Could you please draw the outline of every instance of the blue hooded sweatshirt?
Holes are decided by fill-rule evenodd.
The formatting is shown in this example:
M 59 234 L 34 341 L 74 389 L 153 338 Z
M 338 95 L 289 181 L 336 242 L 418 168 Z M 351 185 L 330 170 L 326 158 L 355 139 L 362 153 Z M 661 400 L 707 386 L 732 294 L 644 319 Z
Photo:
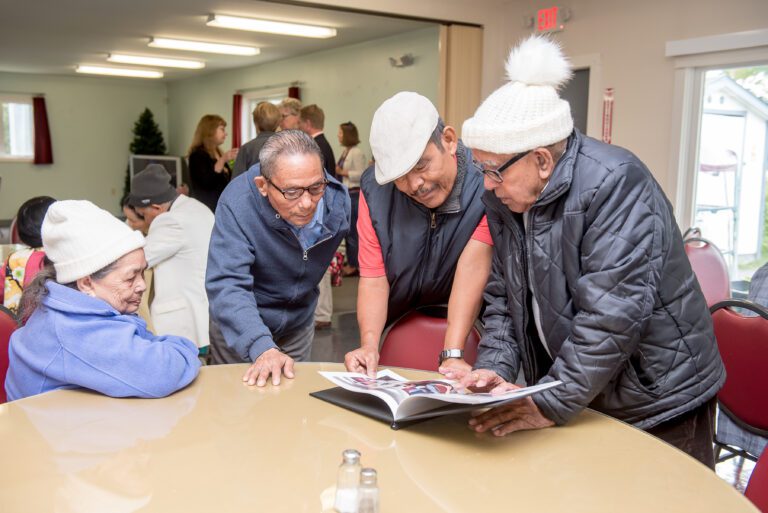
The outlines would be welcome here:
M 325 175 L 329 181 L 319 208 L 324 208 L 319 235 L 310 247 L 305 250 L 293 228 L 276 212 L 267 199 L 260 194 L 253 179 L 261 174 L 258 164 L 230 182 L 222 195 L 216 208 L 215 223 L 210 242 L 206 278 L 206 286 L 212 315 L 220 327 L 226 342 L 245 361 L 253 361 L 266 350 L 277 347 L 274 340 L 311 324 L 319 293 L 318 285 L 327 269 L 336 250 L 349 229 L 350 199 L 345 187 L 332 177 Z
M 49 280 L 46 285 L 48 293 L 23 327 L 15 331 L 10 340 L 9 352 L 10 364 L 5 384 L 8 400 L 15 400 L 56 389 L 86 388 L 114 397 L 130 397 L 153 398 L 164 397 L 184 387 L 194 380 L 199 371 L 198 349 L 193 342 L 178 336 L 156 336 L 147 330 L 145 322 L 139 316 L 120 313 L 104 301 Z

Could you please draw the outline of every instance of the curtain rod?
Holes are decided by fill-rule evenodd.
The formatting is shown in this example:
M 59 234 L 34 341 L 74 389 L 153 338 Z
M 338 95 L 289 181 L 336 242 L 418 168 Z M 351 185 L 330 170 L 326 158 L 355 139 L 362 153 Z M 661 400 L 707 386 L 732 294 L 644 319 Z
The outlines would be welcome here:
M 277 88 L 282 87 L 294 87 L 299 86 L 304 84 L 304 82 L 298 81 L 292 81 L 290 82 L 275 84 L 260 86 L 249 88 L 245 88 L 236 90 L 236 93 L 241 93 L 245 92 Z
M 45 94 L 43 93 L 32 93 L 28 92 L 10 91 L 0 91 L 0 94 L 22 95 L 27 96 L 32 96 L 36 97 L 43 96 L 44 98 Z

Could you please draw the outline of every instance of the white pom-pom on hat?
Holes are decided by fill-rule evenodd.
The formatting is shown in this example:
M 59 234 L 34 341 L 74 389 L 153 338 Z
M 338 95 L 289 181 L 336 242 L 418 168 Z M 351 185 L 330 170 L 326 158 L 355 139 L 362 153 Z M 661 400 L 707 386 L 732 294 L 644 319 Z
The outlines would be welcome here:
M 557 89 L 570 79 L 572 75 L 570 63 L 565 57 L 559 44 L 547 37 L 532 35 L 510 51 L 505 67 L 508 80 L 512 82 L 521 82 L 528 85 L 537 85 L 550 86 Z
M 462 139 L 465 145 L 471 148 L 504 155 L 516 154 L 537 148 L 547 146 L 568 138 L 573 130 L 573 123 L 568 102 L 560 98 L 557 91 L 571 76 L 570 66 L 558 44 L 547 38 L 532 35 L 511 51 L 506 64 L 506 69 L 509 81 L 491 94 L 479 107 L 472 118 L 465 121 L 462 128 Z

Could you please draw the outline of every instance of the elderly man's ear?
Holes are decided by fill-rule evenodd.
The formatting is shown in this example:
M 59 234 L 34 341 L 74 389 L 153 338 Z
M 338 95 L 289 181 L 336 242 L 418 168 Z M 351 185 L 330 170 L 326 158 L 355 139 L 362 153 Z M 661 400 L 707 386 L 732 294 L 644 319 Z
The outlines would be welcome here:
M 448 125 L 444 129 L 442 134 L 443 144 L 451 155 L 455 155 L 457 150 L 458 137 L 456 131 L 452 126 Z
M 539 148 L 534 151 L 534 155 L 536 159 L 536 163 L 540 179 L 546 181 L 549 179 L 554 169 L 555 163 L 552 153 L 547 148 Z
M 267 191 L 268 183 L 263 176 L 254 176 L 254 182 L 261 195 L 265 197 L 267 196 Z

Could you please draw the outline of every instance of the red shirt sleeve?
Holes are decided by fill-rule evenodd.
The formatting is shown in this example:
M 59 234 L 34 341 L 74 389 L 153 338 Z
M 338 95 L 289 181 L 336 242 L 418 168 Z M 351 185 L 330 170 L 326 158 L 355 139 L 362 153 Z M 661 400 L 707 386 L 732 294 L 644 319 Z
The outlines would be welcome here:
M 494 245 L 492 239 L 489 228 L 487 220 L 487 216 L 484 215 L 480 221 L 478 225 L 471 238 L 472 239 L 486 244 L 492 246 Z
M 370 278 L 385 276 L 386 274 L 381 247 L 372 224 L 369 210 L 364 196 L 361 192 L 359 201 L 357 226 L 359 243 L 358 254 L 359 268 L 360 276 Z

